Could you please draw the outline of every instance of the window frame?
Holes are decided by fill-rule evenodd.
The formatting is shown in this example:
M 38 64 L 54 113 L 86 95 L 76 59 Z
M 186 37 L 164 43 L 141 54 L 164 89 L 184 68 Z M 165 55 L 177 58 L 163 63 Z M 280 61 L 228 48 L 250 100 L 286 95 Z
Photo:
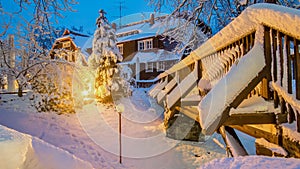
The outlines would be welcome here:
M 148 61 L 145 65 L 146 69 L 145 67 L 145 72 L 148 73 L 149 72 L 153 72 L 154 70 L 154 63 L 153 62 L 149 62 L 148 64 Z M 150 67 L 150 65 L 151 65 L 151 66 Z

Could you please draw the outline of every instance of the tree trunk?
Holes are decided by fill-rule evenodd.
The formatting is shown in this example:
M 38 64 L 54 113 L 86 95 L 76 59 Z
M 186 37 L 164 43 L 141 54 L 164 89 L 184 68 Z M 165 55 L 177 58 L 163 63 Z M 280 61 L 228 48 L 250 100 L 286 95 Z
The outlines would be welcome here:
M 18 96 L 21 97 L 23 96 L 22 86 L 20 85 L 18 85 Z

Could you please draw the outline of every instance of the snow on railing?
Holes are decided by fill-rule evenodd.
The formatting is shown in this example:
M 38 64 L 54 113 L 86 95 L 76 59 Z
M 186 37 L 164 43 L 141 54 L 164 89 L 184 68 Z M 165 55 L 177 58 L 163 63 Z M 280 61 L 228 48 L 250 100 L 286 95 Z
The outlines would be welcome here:
M 300 108 L 300 60 L 299 55 L 300 33 L 300 26 L 296 24 L 300 23 L 300 11 L 298 10 L 272 4 L 261 4 L 261 3 L 249 7 L 238 17 L 227 26 L 184 59 L 157 77 L 159 79 L 171 79 L 187 68 L 194 69 L 193 65 L 198 65 L 199 72 L 197 75 L 198 86 L 201 94 L 201 83 L 212 88 L 226 75 L 231 71 L 232 67 L 236 67 L 241 68 L 241 64 L 237 66 L 241 60 L 248 60 L 253 56 L 260 54 L 266 58 L 259 57 L 265 66 L 264 70 L 259 70 L 263 79 L 259 84 L 260 86 L 256 94 L 261 95 L 267 99 L 274 99 L 276 107 L 276 102 L 280 102 L 282 113 L 288 111 L 290 123 L 297 119 L 298 132 L 300 129 L 300 117 L 299 112 Z M 261 52 L 250 52 L 248 59 L 242 59 L 248 52 L 262 48 Z M 271 97 L 269 82 L 271 82 L 275 94 Z M 247 64 L 242 64 L 246 67 L 242 69 L 252 71 Z M 233 103 L 226 103 L 228 109 Z M 240 100 L 233 104 L 238 107 Z M 184 79 L 186 76 L 179 76 L 179 79 Z M 236 91 L 236 94 L 241 94 L 241 91 Z M 292 48 L 294 54 L 289 52 Z M 175 81 L 180 84 L 180 80 Z M 251 92 L 246 90 L 250 95 Z M 254 61 L 260 64 L 259 61 Z M 281 97 L 278 99 L 278 94 Z M 204 94 L 206 96 L 207 90 Z M 173 92 L 172 89 L 169 93 Z M 244 73 L 248 73 L 243 70 Z M 236 99 L 236 96 L 232 96 Z
M 274 106 L 277 107 L 280 103 L 281 112 L 283 113 L 288 112 L 288 122 L 291 123 L 296 120 L 297 124 L 297 131 L 300 132 L 300 69 L 300 61 L 299 50 L 300 40 L 293 36 L 288 33 L 284 33 L 275 28 L 271 28 L 267 26 L 265 27 L 266 35 L 266 49 L 270 55 L 267 55 L 271 61 L 270 65 L 272 81 L 271 85 L 274 90 L 273 99 L 274 97 Z

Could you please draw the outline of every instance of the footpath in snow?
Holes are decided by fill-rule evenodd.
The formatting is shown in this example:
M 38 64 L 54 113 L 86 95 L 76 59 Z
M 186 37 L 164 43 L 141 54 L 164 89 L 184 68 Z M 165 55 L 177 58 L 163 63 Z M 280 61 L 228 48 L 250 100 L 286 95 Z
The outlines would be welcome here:
M 162 109 L 149 99 L 145 92 L 141 90 L 136 90 L 132 97 L 122 99 L 117 104 L 123 104 L 124 108 L 122 116 L 122 123 L 123 163 L 119 164 L 118 134 L 118 114 L 113 105 L 90 104 L 85 106 L 75 114 L 61 115 L 51 112 L 41 113 L 37 113 L 35 109 L 31 107 L 28 99 L 11 96 L 8 98 L 2 98 L 0 105 L 0 124 L 7 127 L 40 139 L 78 158 L 89 163 L 95 168 L 162 168 L 197 168 L 205 163 L 217 158 L 225 157 L 225 150 L 219 147 L 213 140 L 217 139 L 221 140 L 218 135 L 211 137 L 204 143 L 199 142 L 177 141 L 165 137 L 162 125 Z

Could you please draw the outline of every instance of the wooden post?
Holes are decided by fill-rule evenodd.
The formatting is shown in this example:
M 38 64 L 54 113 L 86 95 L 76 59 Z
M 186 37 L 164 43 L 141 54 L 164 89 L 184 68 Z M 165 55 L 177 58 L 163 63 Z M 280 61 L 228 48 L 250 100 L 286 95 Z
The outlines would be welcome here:
M 122 134 L 121 127 L 122 129 L 121 124 L 122 126 L 121 120 L 122 116 L 121 118 L 121 112 L 118 112 L 119 116 L 119 162 L 121 165 L 122 161 L 122 139 L 121 141 Z
M 271 61 L 272 63 L 271 54 L 271 45 L 270 32 L 270 28 L 265 26 L 264 37 L 264 52 L 265 56 L 266 64 L 267 69 L 266 78 L 263 79 L 262 84 L 262 91 L 263 89 L 262 95 L 264 98 L 269 100 L 270 98 L 270 92 L 269 83 L 272 79 L 271 74 Z
M 295 113 L 293 109 L 289 103 L 288 105 L 288 109 L 287 107 L 288 115 L 288 123 L 293 123 L 291 122 L 295 121 Z
M 14 39 L 14 35 L 9 35 L 9 52 L 8 63 L 11 68 L 14 68 L 15 66 L 15 56 Z M 13 75 L 8 74 L 8 91 L 11 92 L 15 91 L 15 79 Z
M 121 140 L 122 134 L 122 129 L 121 131 L 122 125 L 121 121 L 122 115 L 121 115 L 124 111 L 124 105 L 122 104 L 118 104 L 116 107 L 116 109 L 119 115 L 119 162 L 121 165 L 122 161 L 122 138 Z
M 272 55 L 273 69 L 273 81 L 276 82 L 277 80 L 277 59 L 276 55 L 277 43 L 275 35 L 275 31 L 272 29 L 271 29 L 272 45 L 273 57 Z
M 299 42 L 298 40 L 294 38 L 294 48 L 295 58 L 294 56 L 295 68 L 294 66 L 295 70 L 295 74 L 296 86 L 296 99 L 300 100 L 300 61 L 299 48 L 298 44 L 299 46 Z
M 284 38 L 285 39 L 286 55 L 287 63 L 286 67 L 287 65 L 287 81 L 288 93 L 291 94 L 292 94 L 292 72 L 291 63 L 290 48 L 290 39 L 286 34 Z
M 238 156 L 244 156 L 248 155 L 247 151 L 246 151 L 237 135 L 234 130 L 233 128 L 226 126 L 221 126 L 219 130 L 222 137 L 228 148 L 230 152 L 231 156 L 235 157 Z
M 279 78 L 280 82 L 280 85 L 283 86 L 283 71 L 284 73 L 283 62 L 284 62 L 283 59 L 283 48 L 282 39 L 282 35 L 278 30 L 277 32 L 277 42 L 279 47 L 278 51 L 279 50 L 280 67 L 280 80 Z
M 300 112 L 296 111 L 296 121 L 297 127 L 296 125 L 297 131 L 298 132 L 300 133 Z

